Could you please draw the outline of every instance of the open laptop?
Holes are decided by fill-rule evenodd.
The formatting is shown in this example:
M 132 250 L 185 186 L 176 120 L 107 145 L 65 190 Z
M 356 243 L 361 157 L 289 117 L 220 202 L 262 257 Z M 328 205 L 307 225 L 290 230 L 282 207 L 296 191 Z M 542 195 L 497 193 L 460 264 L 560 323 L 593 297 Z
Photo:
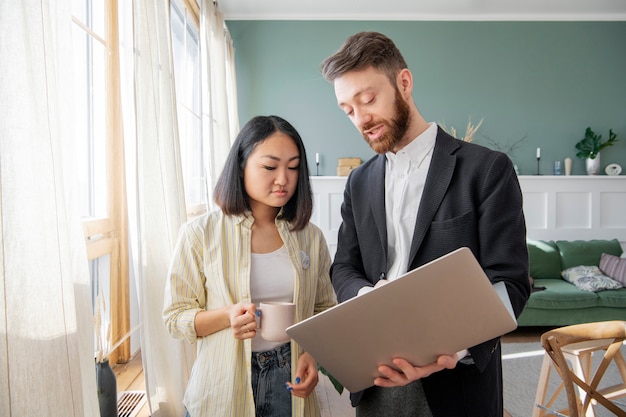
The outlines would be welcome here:
M 492 285 L 470 250 L 463 247 L 409 272 L 381 287 L 342 303 L 332 308 L 289 327 L 286 332 L 308 352 L 335 378 L 350 392 L 356 392 L 372 386 L 374 378 L 380 375 L 377 370 L 378 364 L 392 365 L 391 358 L 398 357 L 406 359 L 416 366 L 432 363 L 440 354 L 452 354 L 512 331 L 518 326 L 503 283 Z

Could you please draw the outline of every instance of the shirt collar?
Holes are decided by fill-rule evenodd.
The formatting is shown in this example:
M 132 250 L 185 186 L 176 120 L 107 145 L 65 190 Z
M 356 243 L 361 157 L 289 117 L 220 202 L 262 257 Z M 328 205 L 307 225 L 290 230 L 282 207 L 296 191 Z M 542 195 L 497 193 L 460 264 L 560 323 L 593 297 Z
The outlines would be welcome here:
M 241 214 L 237 214 L 231 216 L 234 222 L 238 224 L 242 223 L 248 227 L 251 227 L 254 222 L 254 218 L 252 214 L 251 210 L 247 209 Z M 279 225 L 283 223 L 288 224 L 288 221 L 280 218 L 285 208 L 281 207 L 276 217 L 276 224 Z
M 389 152 L 385 154 L 388 161 L 395 161 L 400 157 L 408 157 L 413 163 L 419 163 L 428 152 L 434 147 L 437 133 L 437 123 L 431 122 L 428 128 L 409 143 L 399 151 L 397 153 Z

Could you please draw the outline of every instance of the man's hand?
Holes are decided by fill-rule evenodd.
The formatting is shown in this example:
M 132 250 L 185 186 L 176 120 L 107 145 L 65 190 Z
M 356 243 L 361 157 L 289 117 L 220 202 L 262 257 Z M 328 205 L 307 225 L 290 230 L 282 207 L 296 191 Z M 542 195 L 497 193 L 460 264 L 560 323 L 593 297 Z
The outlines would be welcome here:
M 453 369 L 458 362 L 458 354 L 452 355 L 443 355 L 439 356 L 436 362 L 420 367 L 416 367 L 404 359 L 400 358 L 394 358 L 392 362 L 395 366 L 399 368 L 399 371 L 385 365 L 378 366 L 378 370 L 383 376 L 375 378 L 374 385 L 382 387 L 389 387 L 404 386 L 411 382 L 428 376 L 444 369 Z

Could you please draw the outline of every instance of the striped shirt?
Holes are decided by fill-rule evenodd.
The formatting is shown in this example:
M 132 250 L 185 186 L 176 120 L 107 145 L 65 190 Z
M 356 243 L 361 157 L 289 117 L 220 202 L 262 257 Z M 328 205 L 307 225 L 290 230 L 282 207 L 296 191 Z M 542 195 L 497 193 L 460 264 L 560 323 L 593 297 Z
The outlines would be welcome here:
M 184 398 L 184 404 L 191 417 L 225 416 L 242 417 L 255 415 L 255 410 L 251 382 L 251 338 L 243 341 L 234 338 L 230 327 L 204 337 L 197 337 L 194 325 L 195 315 L 202 310 L 209 310 L 241 302 L 250 302 L 251 229 L 254 220 L 251 215 L 226 216 L 219 210 L 188 222 L 181 229 L 170 267 L 165 292 L 163 319 L 171 336 L 197 344 L 197 353 Z M 329 279 L 330 255 L 321 230 L 310 222 L 302 231 L 290 231 L 290 223 L 277 219 L 276 224 L 295 271 L 294 298 L 297 308 L 295 321 L 301 321 L 336 304 L 336 297 Z M 306 400 L 292 396 L 292 416 L 304 417 L 321 415 L 315 390 Z M 292 340 L 292 370 L 295 371 L 301 348 Z

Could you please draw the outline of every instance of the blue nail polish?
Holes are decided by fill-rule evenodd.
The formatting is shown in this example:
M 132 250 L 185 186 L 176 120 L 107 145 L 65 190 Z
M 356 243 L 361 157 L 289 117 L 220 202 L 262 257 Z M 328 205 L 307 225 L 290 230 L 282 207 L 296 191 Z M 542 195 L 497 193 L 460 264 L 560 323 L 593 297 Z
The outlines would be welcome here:
M 286 384 L 285 386 L 288 391 L 291 392 L 293 391 L 293 388 Z
M 255 313 L 257 317 L 260 317 L 261 314 L 260 311 L 256 310 Z
M 295 382 L 297 384 L 299 384 L 301 380 L 300 377 L 296 377 Z

